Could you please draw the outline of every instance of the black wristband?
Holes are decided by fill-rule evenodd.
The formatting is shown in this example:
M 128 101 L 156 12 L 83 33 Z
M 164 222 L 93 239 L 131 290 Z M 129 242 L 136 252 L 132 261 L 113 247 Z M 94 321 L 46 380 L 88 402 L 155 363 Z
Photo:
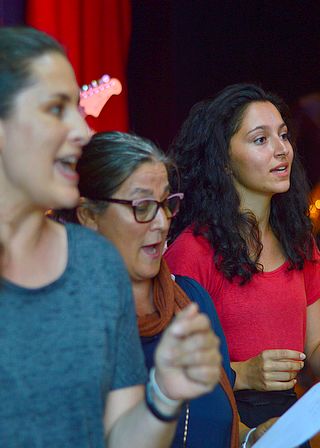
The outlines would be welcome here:
M 145 400 L 147 407 L 152 414 L 159 420 L 163 421 L 164 422 L 171 422 L 175 421 L 179 418 L 181 410 L 181 407 L 172 415 L 163 414 L 156 406 L 156 405 L 152 397 L 151 390 L 151 385 L 149 381 L 146 385 L 145 390 Z

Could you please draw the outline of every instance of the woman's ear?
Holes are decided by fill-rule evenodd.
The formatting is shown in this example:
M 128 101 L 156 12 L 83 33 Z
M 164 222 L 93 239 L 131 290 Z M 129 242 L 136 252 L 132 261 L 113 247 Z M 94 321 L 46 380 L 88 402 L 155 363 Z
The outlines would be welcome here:
M 86 199 L 84 198 L 80 198 L 80 203 L 76 210 L 76 214 L 79 222 L 82 225 L 96 231 L 98 230 L 97 218 L 97 214 L 92 211 L 89 207 L 85 206 Z

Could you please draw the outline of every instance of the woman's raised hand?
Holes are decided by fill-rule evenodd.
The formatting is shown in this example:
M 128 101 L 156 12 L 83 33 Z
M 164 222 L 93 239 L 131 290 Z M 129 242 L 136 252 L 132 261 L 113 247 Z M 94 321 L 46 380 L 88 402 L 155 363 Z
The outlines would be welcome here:
M 162 392 L 172 399 L 179 400 L 185 400 L 190 399 L 211 391 L 219 381 L 221 369 L 221 355 L 219 349 L 219 340 L 213 331 L 209 319 L 205 314 L 199 313 L 197 304 L 191 304 L 176 316 L 174 320 L 164 333 L 160 343 L 157 348 L 155 356 L 156 378 Z

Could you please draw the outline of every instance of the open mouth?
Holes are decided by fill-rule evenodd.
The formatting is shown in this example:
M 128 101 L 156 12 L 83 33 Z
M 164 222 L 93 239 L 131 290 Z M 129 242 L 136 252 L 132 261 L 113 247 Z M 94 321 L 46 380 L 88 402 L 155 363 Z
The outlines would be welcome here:
M 57 167 L 60 174 L 69 179 L 72 180 L 78 179 L 78 175 L 76 171 L 76 169 L 78 158 L 75 156 L 69 156 L 67 157 L 61 158 L 56 160 L 55 163 L 56 167 Z
M 161 252 L 161 243 L 155 243 L 157 244 L 152 244 L 143 246 L 142 248 L 145 253 L 153 258 L 156 258 L 162 255 Z
M 270 172 L 277 173 L 284 173 L 288 172 L 288 165 L 284 165 L 286 166 L 280 166 L 275 168 L 271 170 L 270 171 Z

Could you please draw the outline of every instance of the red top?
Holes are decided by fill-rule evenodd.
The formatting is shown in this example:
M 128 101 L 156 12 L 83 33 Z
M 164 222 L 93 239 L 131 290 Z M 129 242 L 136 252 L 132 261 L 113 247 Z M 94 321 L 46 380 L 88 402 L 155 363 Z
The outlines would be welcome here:
M 230 282 L 216 269 L 213 259 L 213 250 L 206 238 L 202 236 L 194 236 L 189 227 L 170 245 L 164 256 L 172 273 L 188 276 L 199 282 L 209 293 L 214 302 L 224 331 L 227 339 L 231 361 L 243 361 L 255 356 L 267 349 L 291 349 L 303 352 L 304 348 L 306 328 L 306 307 L 320 299 L 320 263 L 306 262 L 303 270 L 287 270 L 288 262 L 273 271 L 255 274 L 250 282 L 242 286 L 235 282 Z M 315 258 L 320 261 L 319 249 L 315 249 Z

